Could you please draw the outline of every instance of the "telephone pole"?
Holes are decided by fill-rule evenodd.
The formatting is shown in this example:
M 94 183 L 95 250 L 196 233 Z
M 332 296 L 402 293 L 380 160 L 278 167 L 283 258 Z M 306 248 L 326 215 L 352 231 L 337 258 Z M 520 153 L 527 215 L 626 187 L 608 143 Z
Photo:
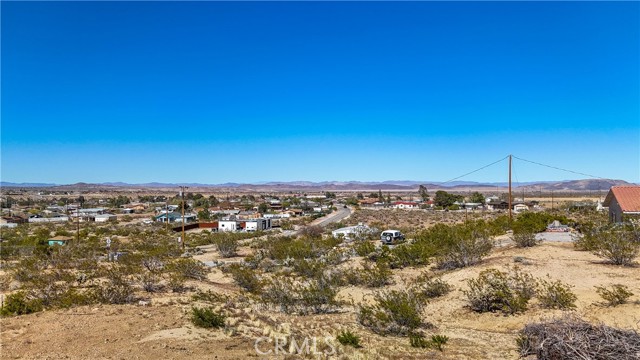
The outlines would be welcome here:
M 508 190 L 509 194 L 508 195 L 509 216 L 509 220 L 511 223 L 512 217 L 512 178 L 511 180 L 512 174 L 512 155 L 509 155 L 509 171 Z
M 184 195 L 184 191 L 189 188 L 185 186 L 180 186 L 181 190 L 180 193 L 182 200 L 182 217 L 181 221 L 182 225 L 182 245 L 183 251 L 185 248 L 186 239 L 185 234 L 185 214 Z

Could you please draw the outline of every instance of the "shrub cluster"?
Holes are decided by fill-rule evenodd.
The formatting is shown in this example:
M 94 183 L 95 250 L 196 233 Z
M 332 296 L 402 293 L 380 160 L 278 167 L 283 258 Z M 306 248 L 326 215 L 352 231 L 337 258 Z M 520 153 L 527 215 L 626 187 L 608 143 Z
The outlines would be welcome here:
M 379 334 L 407 335 L 415 330 L 424 326 L 421 314 L 426 303 L 425 299 L 417 292 L 412 289 L 407 290 L 398 290 L 382 291 L 375 294 L 374 299 L 375 303 L 371 305 L 364 304 L 359 306 L 359 311 L 357 317 L 359 322 L 373 331 Z
M 191 312 L 191 320 L 194 325 L 198 327 L 209 328 L 217 328 L 224 327 L 226 317 L 222 314 L 217 313 L 211 308 L 206 308 L 192 307 Z
M 623 304 L 627 302 L 629 297 L 633 296 L 633 294 L 628 287 L 620 284 L 615 284 L 611 286 L 611 290 L 605 287 L 596 286 L 596 291 L 606 302 L 607 306 L 615 306 Z
M 536 280 L 529 274 L 521 272 L 516 266 L 510 273 L 503 272 L 496 269 L 488 269 L 481 272 L 477 278 L 468 280 L 467 282 L 469 289 L 464 292 L 468 299 L 471 309 L 478 312 L 491 312 L 498 311 L 508 314 L 512 314 L 522 312 L 526 310 L 529 301 L 534 295 L 536 291 Z

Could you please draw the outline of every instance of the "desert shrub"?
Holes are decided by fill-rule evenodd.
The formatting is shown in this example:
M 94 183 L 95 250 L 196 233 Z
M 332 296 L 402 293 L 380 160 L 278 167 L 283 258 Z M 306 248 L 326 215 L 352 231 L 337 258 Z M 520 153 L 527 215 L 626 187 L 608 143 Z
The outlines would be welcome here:
M 108 281 L 98 284 L 93 290 L 93 297 L 99 302 L 107 304 L 124 304 L 133 302 L 134 298 L 134 289 L 126 277 L 119 273 L 117 269 L 112 269 L 107 275 Z
M 321 314 L 331 312 L 339 303 L 335 298 L 338 292 L 336 287 L 331 284 L 331 282 L 323 278 L 316 280 L 312 280 L 305 286 L 300 286 L 296 288 L 297 292 L 298 302 L 300 308 L 300 312 L 304 314 L 310 313 L 317 314 Z
M 593 325 L 583 320 L 573 316 L 568 316 L 540 323 L 534 323 L 526 325 L 517 339 L 517 344 L 521 356 L 526 357 L 533 354 L 539 359 L 607 359 L 626 360 L 637 359 L 640 352 L 640 336 L 635 330 L 622 330 L 603 325 Z
M 357 317 L 359 322 L 373 331 L 380 334 L 384 334 L 406 335 L 425 325 L 422 320 L 421 314 L 425 304 L 425 299 L 411 289 L 409 290 L 394 290 L 378 292 L 374 296 L 375 303 L 372 305 L 360 305 Z
M 158 274 L 156 274 L 149 272 L 145 272 L 137 277 L 137 278 L 141 285 L 143 289 L 147 292 L 151 292 L 151 293 L 160 291 L 162 289 L 161 278 Z
M 194 325 L 198 327 L 209 328 L 219 328 L 225 326 L 225 321 L 226 317 L 222 314 L 218 314 L 211 308 L 207 308 L 191 307 L 191 321 Z
M 228 300 L 228 296 L 220 293 L 214 292 L 210 290 L 203 291 L 197 288 L 196 293 L 192 295 L 192 301 L 198 301 L 212 303 L 220 303 L 224 302 Z
M 218 250 L 221 256 L 225 258 L 233 257 L 237 255 L 238 241 L 234 237 L 228 236 L 217 239 L 215 243 Z
M 228 271 L 236 284 L 247 291 L 251 293 L 258 293 L 262 290 L 263 283 L 253 270 L 245 266 L 237 264 L 233 264 L 225 268 L 225 271 Z
M 605 287 L 596 286 L 596 291 L 606 302 L 607 306 L 615 306 L 620 305 L 626 303 L 629 297 L 634 296 L 627 286 L 619 284 L 615 284 L 611 286 L 611 290 Z
M 422 273 L 414 282 L 416 286 L 416 290 L 423 296 L 428 299 L 435 298 L 443 296 L 447 294 L 453 290 L 453 286 L 443 280 L 439 278 L 435 278 L 430 276 L 426 273 Z
M 417 348 L 434 348 L 440 351 L 444 351 L 444 346 L 448 341 L 448 337 L 444 335 L 438 335 L 440 334 L 432 335 L 428 341 L 421 333 L 416 332 L 409 334 L 410 346 Z
M 357 255 L 360 256 L 366 256 L 374 252 L 376 249 L 375 245 L 372 242 L 368 241 L 359 241 L 354 244 L 354 249 Z
M 576 307 L 575 302 L 577 299 L 576 295 L 572 292 L 570 286 L 558 280 L 554 281 L 548 280 L 539 280 L 539 287 L 537 296 L 542 307 L 550 309 L 572 309 Z
M 473 265 L 479 262 L 490 252 L 493 247 L 493 242 L 490 237 L 490 230 L 488 225 L 483 221 L 470 221 L 463 224 L 451 225 L 437 224 L 430 228 L 420 232 L 415 237 L 415 244 L 419 244 L 426 247 L 423 251 L 436 255 L 437 266 L 442 269 L 450 269 L 464 267 Z
M 637 240 L 637 234 L 631 230 L 623 228 L 615 229 L 601 229 L 596 231 L 593 235 L 593 247 L 592 251 L 598 256 L 606 259 L 610 262 L 616 265 L 623 265 L 628 266 L 632 264 L 640 252 L 640 241 Z
M 295 289 L 295 285 L 290 278 L 276 277 L 271 279 L 260 294 L 261 301 L 265 304 L 278 306 L 280 311 L 284 313 L 289 313 L 296 303 L 296 298 L 294 294 Z
M 201 280 L 205 279 L 207 274 L 210 270 L 202 263 L 194 259 L 186 258 L 181 258 L 176 260 L 168 265 L 168 271 L 173 272 L 179 274 L 185 278 L 197 280 Z
M 304 277 L 315 278 L 320 277 L 323 273 L 327 267 L 327 264 L 323 261 L 319 259 L 300 259 L 293 262 L 293 268 L 295 272 Z
M 419 243 L 403 244 L 399 245 L 390 250 L 390 256 L 388 257 L 388 261 L 391 268 L 403 268 L 409 266 L 423 266 L 429 264 L 429 260 L 434 254 L 433 249 L 423 243 Z
M 545 212 L 525 212 L 518 215 L 512 224 L 512 228 L 515 234 L 517 232 L 527 232 L 536 233 L 546 231 L 547 225 L 556 220 L 560 221 L 563 225 L 569 223 L 569 219 L 562 215 L 552 214 Z
M 384 262 L 378 262 L 374 265 L 364 262 L 363 265 L 363 269 L 359 272 L 361 281 L 360 282 L 366 286 L 373 288 L 382 287 L 388 285 L 392 283 L 392 273 L 388 265 Z
M 342 330 L 336 337 L 336 338 L 340 344 L 347 346 L 351 346 L 355 348 L 359 348 L 361 347 L 360 342 L 360 337 L 349 330 Z
M 321 238 L 323 233 L 324 233 L 324 229 L 319 226 L 316 225 L 312 226 L 307 226 L 303 228 L 300 232 L 300 235 L 311 239 L 319 239 Z
M 287 278 L 278 277 L 271 280 L 271 281 L 260 294 L 262 303 L 278 306 L 281 311 L 287 313 L 295 311 L 301 314 L 307 314 L 311 313 L 316 314 L 327 313 L 335 309 L 340 303 L 336 300 L 337 288 L 330 280 L 323 277 L 317 280 L 312 280 L 304 284 L 297 283 Z
M 172 272 L 168 274 L 167 285 L 171 290 L 171 291 L 175 293 L 179 293 L 183 292 L 187 290 L 186 283 L 186 279 L 184 275 L 180 273 L 176 272 Z
M 95 299 L 90 292 L 83 292 L 77 289 L 73 288 L 69 288 L 59 294 L 52 304 L 54 307 L 63 308 L 69 308 L 74 306 L 78 306 L 87 305 L 95 303 Z
M 41 299 L 29 297 L 25 291 L 19 291 L 6 296 L 2 308 L 0 308 L 0 315 L 5 316 L 23 315 L 41 311 L 44 309 Z
M 529 274 L 520 272 L 518 268 L 514 268 L 510 273 L 503 272 L 496 269 L 488 269 L 481 272 L 477 278 L 467 280 L 468 290 L 463 291 L 467 298 L 471 309 L 477 312 L 492 312 L 499 311 L 507 314 L 511 314 L 526 311 L 528 302 L 535 294 L 536 286 L 536 280 Z
M 536 239 L 536 235 L 534 232 L 523 230 L 517 231 L 515 229 L 511 237 L 512 241 L 516 244 L 516 247 L 523 248 L 527 247 L 531 247 L 537 245 L 541 240 Z

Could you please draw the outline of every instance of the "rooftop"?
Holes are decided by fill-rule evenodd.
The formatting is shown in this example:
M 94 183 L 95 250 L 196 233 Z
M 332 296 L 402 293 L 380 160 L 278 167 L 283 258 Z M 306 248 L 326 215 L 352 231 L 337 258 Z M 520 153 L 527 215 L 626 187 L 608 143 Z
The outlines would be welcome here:
M 615 197 L 623 212 L 640 212 L 640 186 L 613 186 L 607 195 L 603 204 L 605 206 L 610 206 L 612 200 Z

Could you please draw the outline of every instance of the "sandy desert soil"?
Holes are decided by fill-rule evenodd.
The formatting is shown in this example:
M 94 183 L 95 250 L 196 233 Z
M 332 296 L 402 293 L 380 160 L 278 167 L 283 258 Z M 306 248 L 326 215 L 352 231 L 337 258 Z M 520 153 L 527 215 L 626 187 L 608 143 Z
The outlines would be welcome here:
M 363 347 L 359 349 L 341 346 L 334 341 L 335 353 L 324 358 L 365 359 L 512 359 L 517 358 L 516 342 L 517 333 L 526 323 L 562 315 L 562 311 L 541 309 L 535 299 L 526 313 L 513 316 L 474 313 L 467 308 L 463 291 L 467 280 L 487 268 L 507 269 L 515 265 L 535 276 L 561 280 L 571 285 L 578 298 L 575 313 L 589 320 L 623 328 L 640 329 L 640 268 L 608 265 L 592 254 L 574 250 L 571 243 L 545 242 L 534 248 L 518 249 L 510 245 L 499 247 L 478 266 L 442 273 L 442 278 L 455 286 L 455 291 L 428 304 L 423 315 L 425 321 L 433 325 L 432 332 L 447 335 L 450 339 L 443 352 L 410 348 L 407 338 L 375 335 L 357 323 L 354 309 L 347 305 L 338 313 L 312 316 L 300 316 L 277 313 L 240 299 L 230 307 L 226 330 L 210 330 L 195 328 L 188 319 L 189 296 L 157 295 L 149 306 L 119 305 L 79 307 L 67 310 L 58 310 L 1 319 L 0 358 L 51 359 L 239 359 L 247 358 L 282 359 L 301 358 L 297 355 L 260 355 L 253 346 L 259 337 L 275 338 L 285 336 L 302 341 L 306 336 L 327 337 L 333 338 L 340 329 L 350 329 L 361 336 Z M 610 285 L 614 283 L 626 284 L 635 294 L 629 303 L 613 308 L 601 306 L 594 286 Z M 203 288 L 231 295 L 242 293 L 221 270 L 214 269 Z M 374 290 L 351 286 L 340 290 L 339 297 L 344 300 L 367 301 Z M 395 288 L 404 287 L 406 282 L 418 276 L 423 269 L 406 268 L 395 272 Z M 260 345 L 261 352 L 273 349 L 273 345 L 263 341 Z M 302 358 L 322 358 L 311 354 Z

